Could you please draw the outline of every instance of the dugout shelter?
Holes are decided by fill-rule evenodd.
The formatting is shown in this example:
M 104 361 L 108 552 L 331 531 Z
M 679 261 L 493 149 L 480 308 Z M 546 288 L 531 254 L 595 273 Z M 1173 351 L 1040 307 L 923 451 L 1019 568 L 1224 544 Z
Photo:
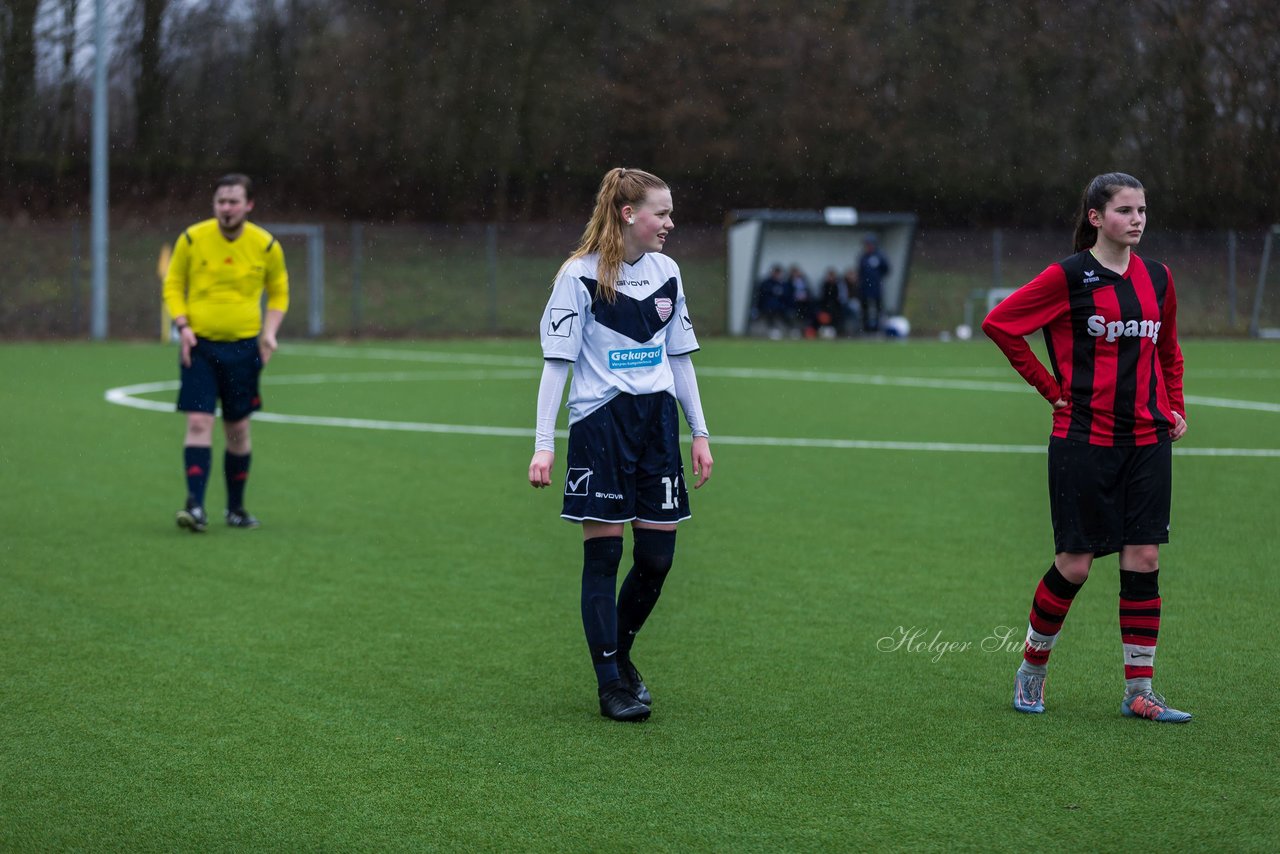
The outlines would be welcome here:
M 758 283 L 765 278 L 772 264 L 799 265 L 809 278 L 810 288 L 817 288 L 826 269 L 833 267 L 842 272 L 857 265 L 864 237 L 874 235 L 891 268 L 882 285 L 883 315 L 901 315 L 918 219 L 913 213 L 860 213 L 851 207 L 829 207 L 823 210 L 793 210 L 753 209 L 732 211 L 728 218 L 727 309 L 726 328 L 730 335 L 741 336 L 747 334 Z

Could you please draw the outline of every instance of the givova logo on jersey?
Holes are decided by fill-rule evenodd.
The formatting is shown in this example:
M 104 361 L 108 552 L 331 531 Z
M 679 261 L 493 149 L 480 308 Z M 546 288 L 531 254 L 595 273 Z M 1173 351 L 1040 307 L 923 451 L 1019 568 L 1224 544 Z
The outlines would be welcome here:
M 1105 337 L 1107 342 L 1114 342 L 1121 337 L 1129 337 L 1150 338 L 1153 343 L 1157 342 L 1162 321 L 1143 320 L 1115 321 L 1107 321 L 1103 315 L 1093 315 L 1088 318 L 1087 325 L 1088 334 L 1093 337 Z

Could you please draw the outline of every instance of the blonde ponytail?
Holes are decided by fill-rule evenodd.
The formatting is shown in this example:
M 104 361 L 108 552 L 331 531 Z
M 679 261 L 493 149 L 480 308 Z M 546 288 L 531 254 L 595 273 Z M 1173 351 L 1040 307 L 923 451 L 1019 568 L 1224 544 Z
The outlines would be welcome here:
M 616 299 L 616 285 L 624 259 L 625 249 L 621 208 L 625 205 L 641 205 L 650 189 L 669 189 L 661 179 L 643 170 L 618 167 L 608 171 L 603 178 L 597 193 L 594 210 L 576 249 L 561 268 L 572 261 L 593 253 L 599 253 L 597 273 L 597 297 L 612 304 Z

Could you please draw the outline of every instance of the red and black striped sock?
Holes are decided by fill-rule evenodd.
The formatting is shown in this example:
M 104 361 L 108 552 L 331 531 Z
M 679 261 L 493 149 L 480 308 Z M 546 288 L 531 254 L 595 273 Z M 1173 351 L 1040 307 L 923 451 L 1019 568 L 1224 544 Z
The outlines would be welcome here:
M 1147 573 L 1131 572 L 1122 569 L 1119 605 L 1119 622 L 1123 646 L 1124 672 L 1126 681 L 1138 679 L 1149 680 L 1153 677 L 1154 663 L 1160 620 L 1161 602 L 1158 591 L 1158 570 Z
M 1049 569 L 1039 583 L 1035 592 L 1029 618 L 1029 625 L 1024 650 L 1024 663 L 1033 668 L 1045 668 L 1072 601 L 1083 585 L 1070 582 L 1060 574 L 1055 562 Z

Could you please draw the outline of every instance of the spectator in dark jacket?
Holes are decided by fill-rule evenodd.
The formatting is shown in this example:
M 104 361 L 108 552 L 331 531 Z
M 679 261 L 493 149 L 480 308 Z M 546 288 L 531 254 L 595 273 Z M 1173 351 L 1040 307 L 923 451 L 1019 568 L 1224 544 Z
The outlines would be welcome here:
M 879 249 L 877 238 L 868 234 L 863 241 L 863 251 L 858 262 L 859 297 L 864 331 L 869 332 L 878 331 L 882 306 L 882 287 L 883 281 L 890 271 L 888 260 Z
M 821 335 L 839 335 L 843 329 L 846 315 L 846 306 L 848 299 L 848 291 L 845 283 L 835 268 L 828 268 L 821 283 L 815 315 L 815 323 Z
M 780 332 L 789 325 L 794 311 L 794 288 L 782 265 L 774 264 L 770 269 L 769 275 L 761 281 L 758 288 L 753 319 L 760 319 L 769 326 L 771 334 Z

